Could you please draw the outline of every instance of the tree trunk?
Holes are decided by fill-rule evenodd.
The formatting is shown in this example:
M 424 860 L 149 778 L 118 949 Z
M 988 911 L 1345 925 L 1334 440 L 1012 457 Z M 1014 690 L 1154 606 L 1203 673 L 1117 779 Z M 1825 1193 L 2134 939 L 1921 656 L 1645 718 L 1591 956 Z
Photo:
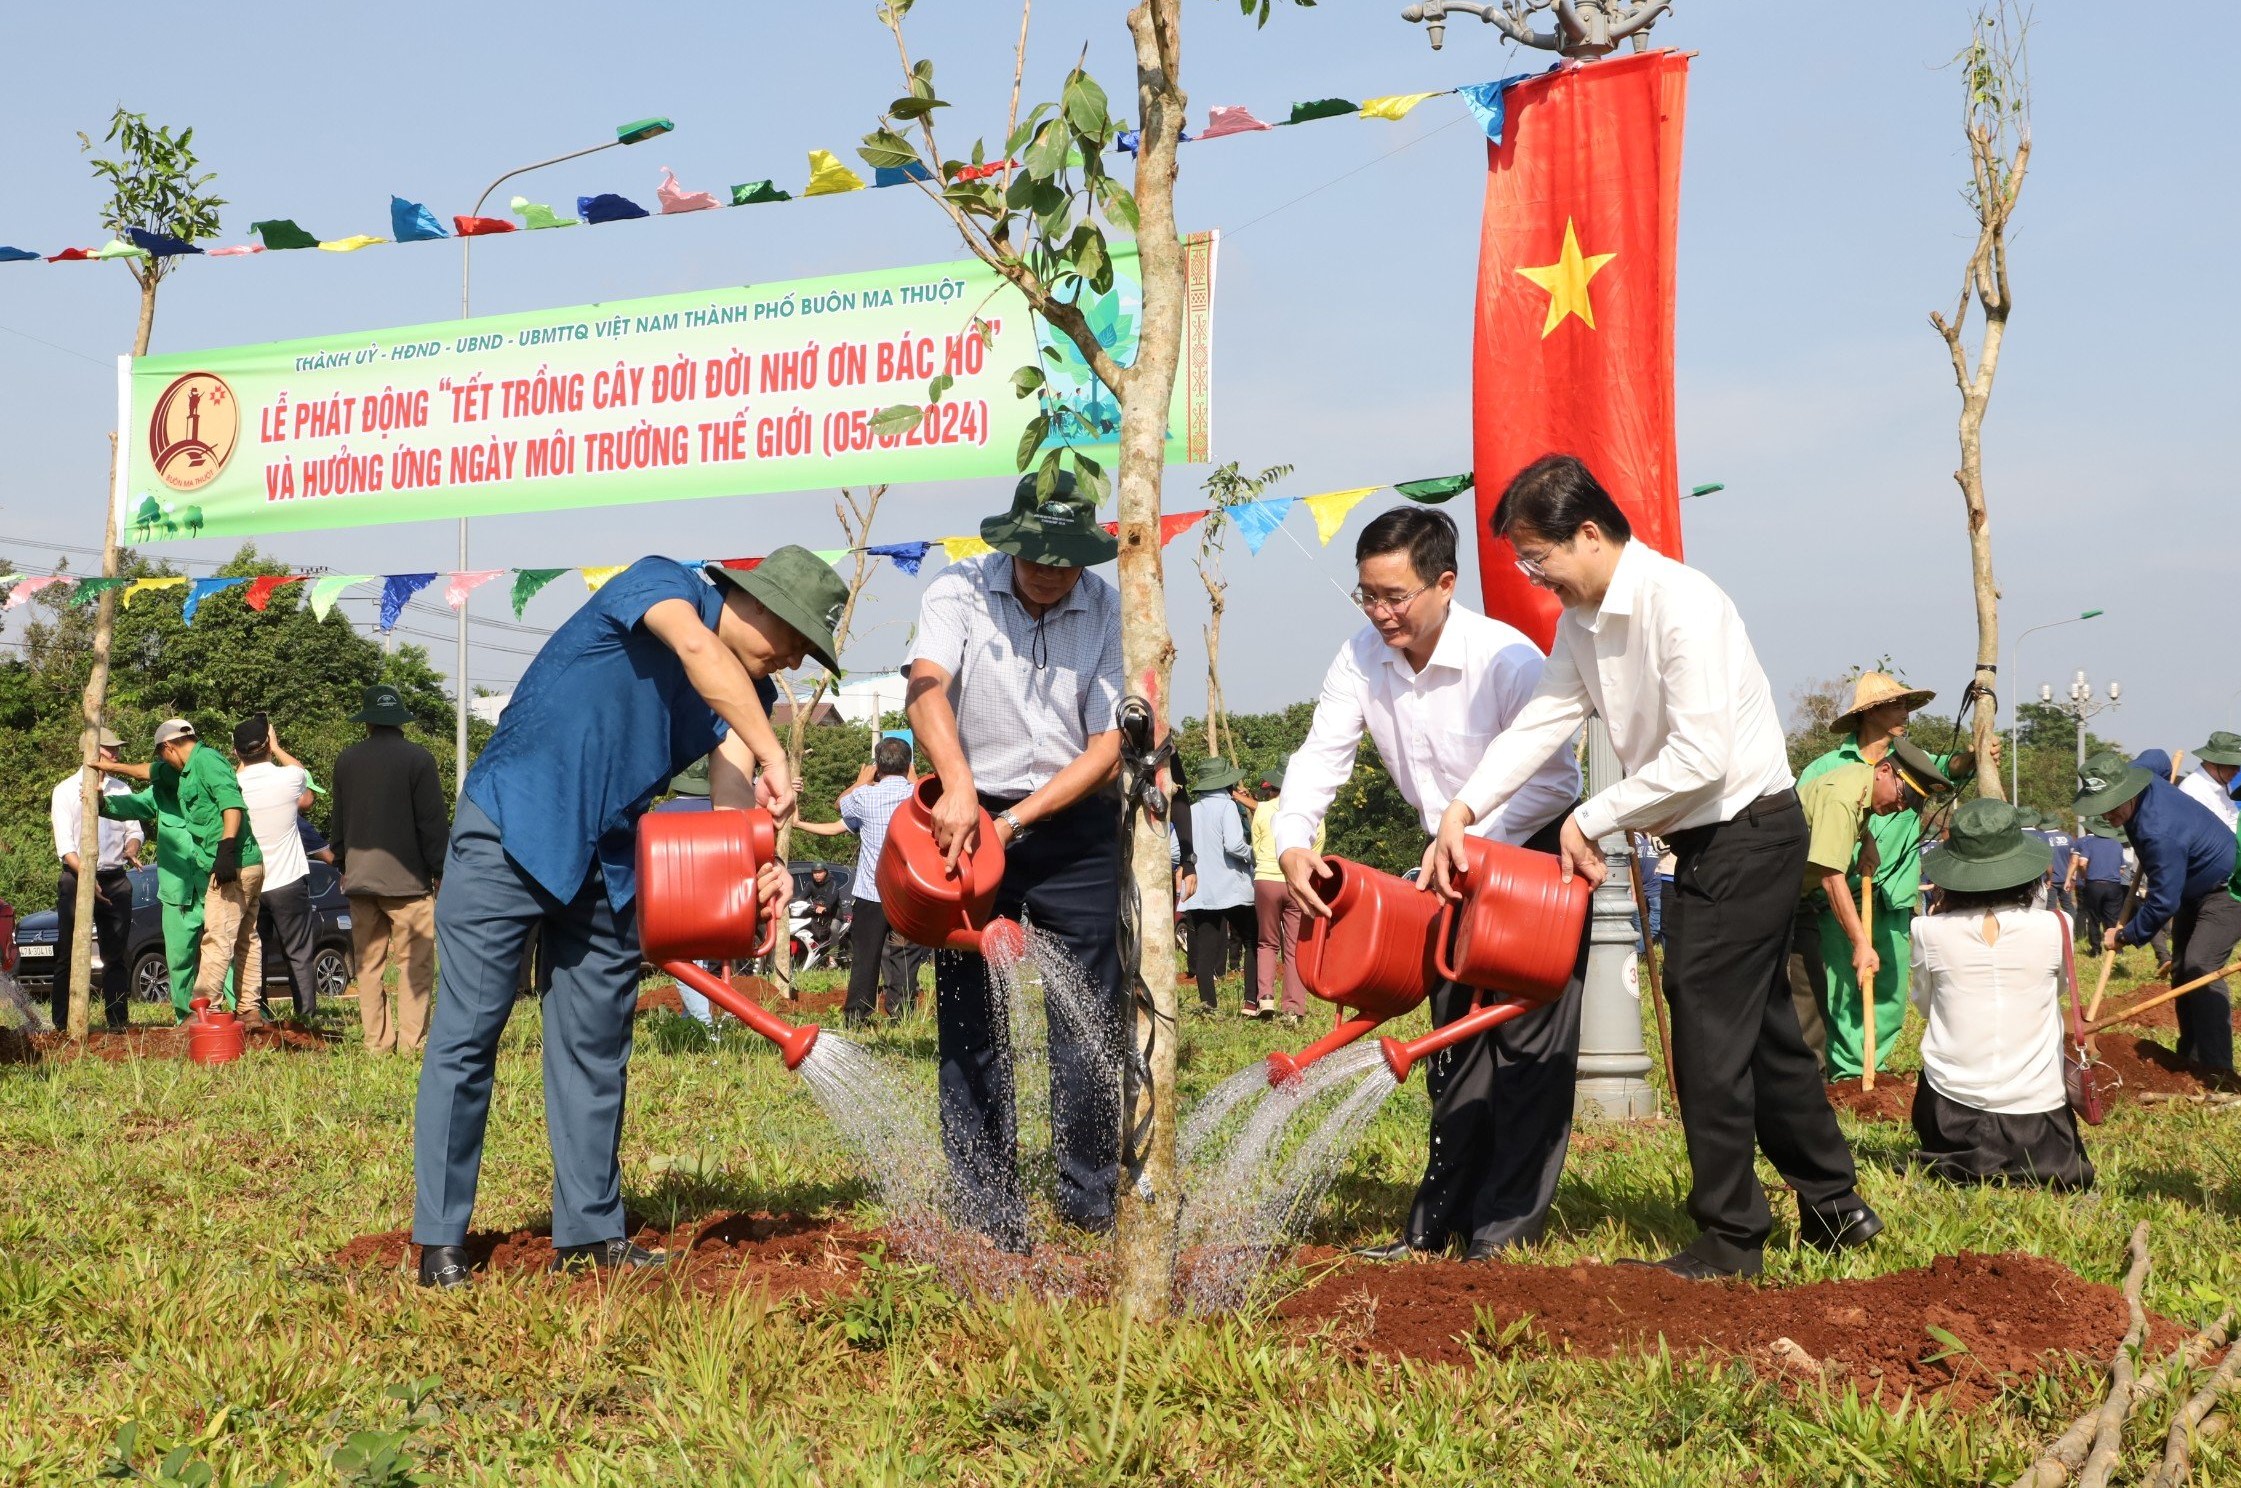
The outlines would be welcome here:
M 1179 83 L 1180 0 L 1142 0 L 1127 14 L 1137 62 L 1141 141 L 1135 175 L 1143 330 L 1122 402 L 1118 481 L 1122 645 L 1128 685 L 1151 705 L 1155 738 L 1166 735 L 1173 650 L 1167 623 L 1159 530 L 1167 416 L 1180 356 L 1186 281 L 1185 260 L 1174 217 L 1176 153 L 1186 100 Z M 1118 1209 L 1119 1302 L 1142 1317 L 1163 1317 L 1170 1311 L 1179 1204 L 1175 1082 L 1178 1023 L 1173 899 L 1166 825 L 1138 811 L 1129 817 L 1124 849 L 1139 911 L 1136 956 L 1150 1006 L 1134 1008 L 1134 1047 L 1148 1051 L 1148 1083 L 1128 1090 L 1123 1133 L 1149 1132 L 1146 1141 L 1125 1141 Z
M 68 992 L 67 1033 L 72 1040 L 84 1041 L 90 1024 L 91 968 L 98 869 L 100 773 L 91 767 L 98 758 L 98 740 L 105 709 L 117 593 L 112 586 L 99 599 L 92 645 L 92 665 L 82 701 L 80 862 L 71 948 L 71 977 Z M 112 432 L 109 482 L 102 495 L 105 513 L 101 576 L 114 579 L 119 569 L 116 489 L 121 439 L 127 431 Z M 133 268 L 141 296 L 132 356 L 145 356 L 149 349 L 159 279 L 154 266 Z
M 1227 731 L 1227 718 L 1219 676 L 1219 650 L 1226 586 L 1218 574 L 1208 572 L 1202 565 L 1201 577 L 1209 596 L 1209 621 L 1203 632 L 1207 651 L 1206 745 L 1208 757 L 1221 757 L 1224 753 L 1223 737 Z
M 1977 624 L 1976 701 L 1972 727 L 1972 744 L 1978 760 L 1989 763 L 1998 733 L 1996 699 L 2000 683 L 1997 671 L 1999 651 L 1998 589 L 1993 569 L 1988 514 L 1982 483 L 1981 460 L 1981 432 L 1986 399 L 1978 393 L 1966 392 L 1960 421 L 1961 467 L 1955 474 L 1965 499 L 1971 555 L 1972 581 Z M 1976 773 L 1979 793 L 1991 799 L 2005 799 L 1999 770 L 1980 767 Z M 1999 320 L 1989 326 L 1978 378 L 1988 387 L 1991 367 L 1995 364 Z

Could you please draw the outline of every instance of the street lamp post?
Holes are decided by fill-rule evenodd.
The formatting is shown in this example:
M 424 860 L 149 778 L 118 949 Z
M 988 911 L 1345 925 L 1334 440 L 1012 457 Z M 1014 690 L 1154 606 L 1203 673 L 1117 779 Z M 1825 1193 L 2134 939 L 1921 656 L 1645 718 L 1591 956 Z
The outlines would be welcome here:
M 1638 51 L 1646 45 L 1646 31 L 1667 11 L 1672 0 L 1504 0 L 1499 4 L 1474 3 L 1470 0 L 1423 0 L 1403 8 L 1402 19 L 1423 24 L 1434 51 L 1443 48 L 1446 17 L 1452 13 L 1471 15 L 1493 26 L 1518 45 L 1558 52 L 1573 60 L 1589 60 L 1609 54 L 1624 40 L 1632 39 Z M 1553 10 L 1556 30 L 1536 33 L 1529 22 L 1533 12 Z
M 506 172 L 491 182 L 478 197 L 471 215 L 479 217 L 491 193 L 508 180 L 538 169 L 615 147 L 635 144 L 672 132 L 674 123 L 663 116 L 631 121 L 617 127 L 615 139 L 539 161 Z M 469 666 L 469 618 L 467 602 L 462 601 L 457 613 L 455 695 L 455 797 L 462 792 L 467 768 L 470 707 Z M 461 319 L 471 319 L 471 236 L 462 236 L 462 272 Z M 457 523 L 457 560 L 459 570 L 465 571 L 469 564 L 469 520 L 462 516 Z
M 2067 705 L 2060 709 L 2075 719 L 2076 771 L 2082 779 L 2085 754 L 2085 727 L 2087 719 L 2106 709 L 2121 706 L 2121 683 L 2113 680 L 2108 684 L 2106 701 L 2096 701 L 2085 669 L 2077 670 L 2067 690 Z M 2042 684 L 2039 693 L 2041 704 L 2053 705 L 2053 692 L 2050 686 Z M 2080 816 L 2077 830 L 2084 831 L 2083 820 Z
M 2036 632 L 2096 618 L 2105 613 L 2102 609 L 2088 609 L 2074 616 L 2028 628 L 2019 635 L 2009 650 L 2010 678 L 2018 674 L 2021 643 Z M 2018 798 L 2020 767 L 2019 732 L 2021 703 L 2019 702 L 2011 711 L 2010 739 L 2008 747 L 2011 766 L 2011 778 L 2009 796 L 2011 803 Z

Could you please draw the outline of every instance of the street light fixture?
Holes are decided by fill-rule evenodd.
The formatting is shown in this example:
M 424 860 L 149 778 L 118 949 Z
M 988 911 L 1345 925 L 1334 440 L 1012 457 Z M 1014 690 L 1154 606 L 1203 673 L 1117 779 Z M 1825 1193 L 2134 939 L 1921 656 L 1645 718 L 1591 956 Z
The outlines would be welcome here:
M 2041 704 L 2059 706 L 2059 710 L 2072 716 L 2076 725 L 2076 766 L 2078 775 L 2082 778 L 2085 753 L 2084 737 L 2086 720 L 2104 710 L 2121 705 L 2121 683 L 2113 680 L 2108 684 L 2106 700 L 2097 702 L 2086 672 L 2082 668 L 2077 670 L 2067 689 L 2067 703 L 2062 705 L 2055 705 L 2051 686 L 2042 684 L 2039 693 Z M 2078 829 L 2083 830 L 2082 817 Z
M 612 140 L 515 168 L 494 179 L 478 197 L 471 215 L 480 217 L 489 197 L 502 183 L 529 172 L 611 148 L 639 143 L 671 133 L 675 127 L 670 118 L 657 116 L 627 122 L 617 126 Z M 462 794 L 467 765 L 470 706 L 469 667 L 469 606 L 463 601 L 458 608 L 455 690 L 455 797 Z M 461 236 L 462 270 L 461 319 L 471 318 L 471 236 Z M 469 519 L 460 517 L 457 524 L 458 568 L 464 572 L 469 566 Z
M 1645 46 L 1647 29 L 1667 10 L 1672 0 L 1504 0 L 1499 4 L 1474 3 L 1470 0 L 1423 0 L 1402 9 L 1402 19 L 1423 24 L 1434 51 L 1443 47 L 1446 17 L 1451 13 L 1471 15 L 1493 26 L 1518 45 L 1554 51 L 1574 60 L 1593 59 L 1609 54 L 1622 41 L 1632 38 L 1638 51 Z M 1555 31 L 1535 32 L 1529 23 L 1533 12 L 1554 10 Z
M 2022 632 L 2009 650 L 2009 661 L 2012 665 L 2008 675 L 2013 677 L 2019 669 L 2019 655 L 2022 641 L 2037 632 L 2099 617 L 2106 612 L 2095 607 L 2073 616 L 2032 627 Z M 2011 711 L 2009 750 L 2011 766 L 2010 801 L 2014 801 L 2019 793 L 2019 771 L 2020 767 L 2019 736 L 2020 706 Z

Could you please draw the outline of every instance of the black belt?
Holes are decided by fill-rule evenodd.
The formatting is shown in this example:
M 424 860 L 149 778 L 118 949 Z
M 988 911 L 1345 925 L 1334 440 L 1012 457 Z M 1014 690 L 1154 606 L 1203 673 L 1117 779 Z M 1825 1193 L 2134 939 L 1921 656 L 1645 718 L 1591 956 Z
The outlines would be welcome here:
M 1755 825 L 1762 814 L 1770 814 L 1799 804 L 1799 798 L 1793 786 L 1761 797 L 1745 806 L 1734 819 L 1748 820 Z

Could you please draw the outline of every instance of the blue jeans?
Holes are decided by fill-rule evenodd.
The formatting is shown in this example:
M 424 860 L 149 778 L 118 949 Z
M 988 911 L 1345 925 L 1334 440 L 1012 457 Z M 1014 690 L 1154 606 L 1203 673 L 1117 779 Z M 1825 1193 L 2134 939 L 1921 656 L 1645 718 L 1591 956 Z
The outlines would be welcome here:
M 616 914 L 596 864 L 576 894 L 565 903 L 536 884 L 504 851 L 498 828 L 476 804 L 463 800 L 458 807 L 436 910 L 440 979 L 416 1101 L 414 1143 L 416 1195 L 412 1238 L 422 1245 L 464 1243 L 477 1188 L 499 1039 L 513 1007 L 524 949 L 532 927 L 539 927 L 553 982 L 543 1001 L 543 1064 L 546 1116 L 554 1170 L 552 1229 L 555 1246 L 595 1243 L 625 1235 L 619 1176 L 619 1145 L 639 965 L 634 906 Z

